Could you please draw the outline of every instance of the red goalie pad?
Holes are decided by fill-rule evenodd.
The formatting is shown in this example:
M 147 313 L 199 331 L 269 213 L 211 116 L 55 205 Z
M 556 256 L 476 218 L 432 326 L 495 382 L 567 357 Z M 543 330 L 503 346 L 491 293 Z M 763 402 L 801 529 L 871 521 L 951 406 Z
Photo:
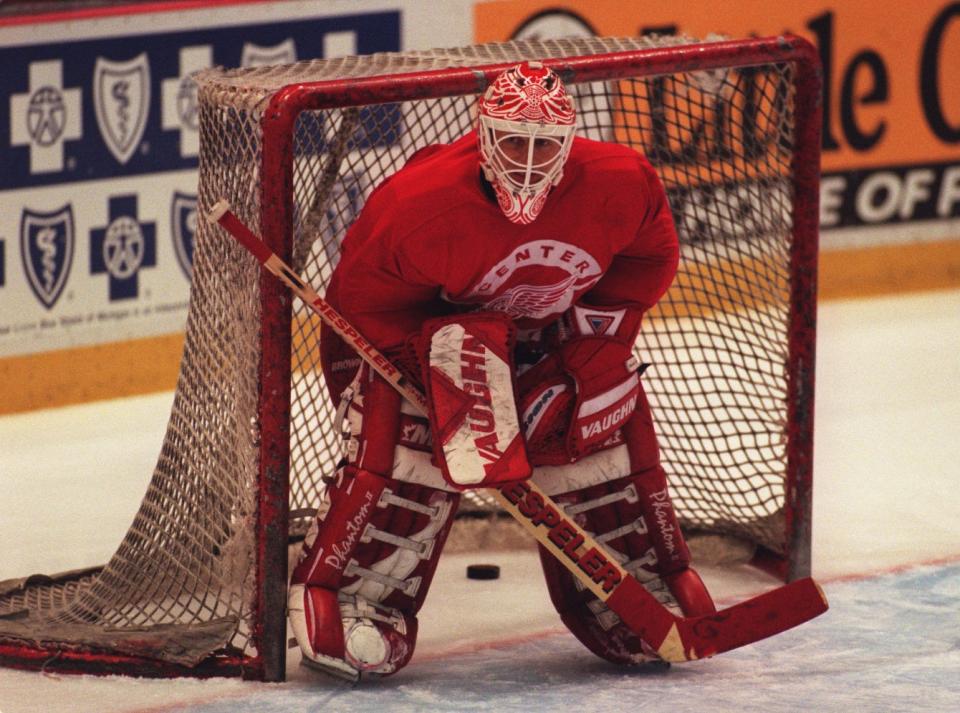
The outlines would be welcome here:
M 421 355 L 435 455 L 445 479 L 455 487 L 488 487 L 529 477 L 532 472 L 519 426 L 513 383 L 512 351 L 515 334 L 513 323 L 505 314 L 493 312 L 479 312 L 470 314 L 432 320 L 426 323 L 422 332 Z

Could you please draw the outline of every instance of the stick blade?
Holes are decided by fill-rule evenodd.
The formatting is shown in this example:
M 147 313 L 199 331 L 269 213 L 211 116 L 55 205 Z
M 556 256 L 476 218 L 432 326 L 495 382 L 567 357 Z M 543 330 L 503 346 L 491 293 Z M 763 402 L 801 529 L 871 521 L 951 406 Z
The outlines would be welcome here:
M 685 650 L 685 660 L 708 657 L 748 645 L 791 629 L 812 619 L 827 611 L 828 603 L 822 590 L 812 578 L 803 578 L 710 615 L 684 618 L 678 622 L 678 634 Z

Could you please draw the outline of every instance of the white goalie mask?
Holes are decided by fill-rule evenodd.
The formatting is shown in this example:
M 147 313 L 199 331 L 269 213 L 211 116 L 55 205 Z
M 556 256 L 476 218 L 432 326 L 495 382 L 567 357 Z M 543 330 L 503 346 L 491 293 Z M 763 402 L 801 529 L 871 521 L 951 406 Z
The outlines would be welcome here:
M 542 210 L 550 190 L 562 180 L 564 166 L 569 155 L 575 131 L 575 113 L 572 101 L 558 75 L 538 62 L 525 62 L 501 73 L 480 99 L 478 106 L 478 128 L 480 163 L 486 178 L 494 188 L 500 208 L 509 220 L 518 224 L 528 224 L 534 221 Z

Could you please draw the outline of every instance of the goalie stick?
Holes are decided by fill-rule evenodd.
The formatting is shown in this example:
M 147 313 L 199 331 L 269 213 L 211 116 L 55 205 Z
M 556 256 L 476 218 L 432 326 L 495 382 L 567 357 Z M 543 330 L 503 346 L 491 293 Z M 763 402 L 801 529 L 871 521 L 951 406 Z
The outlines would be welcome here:
M 625 624 L 663 659 L 670 662 L 683 662 L 711 656 L 750 644 L 797 626 L 825 612 L 828 604 L 821 588 L 808 576 L 714 613 L 688 617 L 673 614 L 651 594 L 534 483 L 528 480 L 509 484 L 489 491 L 497 502 L 582 583 L 623 620 Z M 218 224 L 296 294 L 385 379 L 426 416 L 427 403 L 423 393 L 407 379 L 341 315 L 230 211 L 230 205 L 222 199 L 212 207 L 207 216 L 208 222 Z

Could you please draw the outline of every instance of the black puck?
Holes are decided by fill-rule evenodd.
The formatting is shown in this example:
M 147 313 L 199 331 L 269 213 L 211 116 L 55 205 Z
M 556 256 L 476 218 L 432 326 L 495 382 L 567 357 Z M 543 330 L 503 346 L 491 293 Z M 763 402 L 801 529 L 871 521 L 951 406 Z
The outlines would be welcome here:
M 498 579 L 500 575 L 500 569 L 498 565 L 490 564 L 472 564 L 467 566 L 466 573 L 467 578 L 478 580 L 491 580 Z

